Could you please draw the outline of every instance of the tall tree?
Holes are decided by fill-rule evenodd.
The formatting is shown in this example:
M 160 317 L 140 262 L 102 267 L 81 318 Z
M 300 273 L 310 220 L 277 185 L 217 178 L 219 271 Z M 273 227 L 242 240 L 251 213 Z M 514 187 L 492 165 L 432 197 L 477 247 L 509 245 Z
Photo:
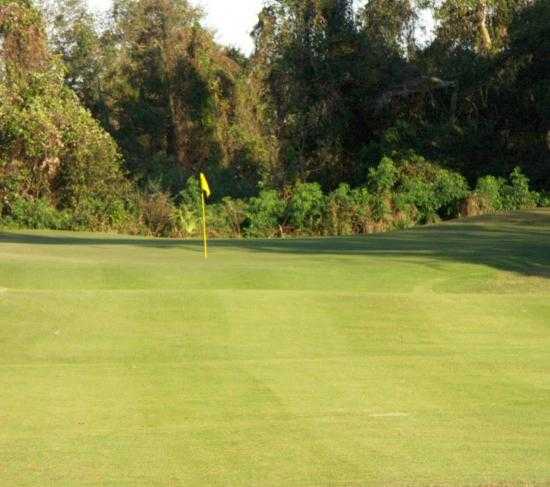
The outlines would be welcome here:
M 378 50 L 382 52 L 388 50 L 400 53 L 407 53 L 410 58 L 416 48 L 416 29 L 418 18 L 418 9 L 412 0 L 368 0 L 358 13 L 358 18 L 362 29 L 371 44 Z
M 111 71 L 107 76 L 113 131 L 125 154 L 128 167 L 145 184 L 156 180 L 164 188 L 176 191 L 188 176 L 208 167 L 214 179 L 223 180 L 229 191 L 243 192 L 246 185 L 255 185 L 254 172 L 249 168 L 252 158 L 246 142 L 236 128 L 237 92 L 242 60 L 235 52 L 226 51 L 215 44 L 212 34 L 200 25 L 201 12 L 184 0 L 118 0 L 114 5 L 112 26 L 107 35 L 115 53 Z M 249 172 L 248 179 L 243 172 Z
M 437 30 L 436 34 L 439 41 L 455 47 L 459 46 L 474 50 L 480 54 L 489 55 L 504 48 L 507 44 L 509 27 L 514 15 L 530 4 L 533 0 L 445 0 L 435 6 L 435 17 L 437 21 Z
M 99 97 L 102 68 L 103 52 L 101 39 L 98 33 L 97 20 L 88 10 L 85 0 L 56 0 L 51 9 L 50 42 L 54 51 L 60 55 L 66 68 L 66 82 L 78 95 L 86 106 L 91 107 L 95 106 Z
M 14 198 L 48 198 L 53 204 L 73 209 L 82 220 L 88 223 L 108 219 L 112 209 L 123 201 L 128 186 L 120 167 L 120 156 L 115 143 L 81 104 L 75 94 L 64 82 L 64 67 L 58 58 L 49 52 L 40 12 L 25 0 L 0 0 L 0 121 L 0 196 L 4 204 L 3 211 L 10 211 Z
M 340 179 L 349 175 L 350 167 L 346 150 L 348 137 L 354 132 L 353 117 L 354 80 L 357 67 L 357 55 L 360 45 L 355 25 L 351 0 L 309 0 L 305 1 L 273 0 L 262 12 L 259 23 L 254 33 L 256 49 L 252 62 L 253 66 L 252 77 L 256 80 L 263 109 L 264 122 L 268 125 L 266 131 L 278 140 L 278 171 L 272 175 L 276 183 L 281 184 L 296 179 L 317 179 L 333 186 Z

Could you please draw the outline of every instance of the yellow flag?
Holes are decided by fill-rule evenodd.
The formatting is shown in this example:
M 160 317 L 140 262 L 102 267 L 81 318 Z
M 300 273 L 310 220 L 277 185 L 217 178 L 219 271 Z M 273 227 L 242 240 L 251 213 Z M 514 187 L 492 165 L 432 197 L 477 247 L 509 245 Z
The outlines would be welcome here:
M 207 197 L 210 197 L 211 196 L 211 192 L 208 181 L 203 173 L 200 173 L 200 178 L 201 190 L 205 193 Z
M 206 211 L 205 196 L 210 197 L 211 193 L 210 186 L 205 176 L 201 171 L 200 175 L 201 195 L 202 208 L 203 226 L 204 255 L 205 259 L 208 259 L 208 240 L 206 220 Z

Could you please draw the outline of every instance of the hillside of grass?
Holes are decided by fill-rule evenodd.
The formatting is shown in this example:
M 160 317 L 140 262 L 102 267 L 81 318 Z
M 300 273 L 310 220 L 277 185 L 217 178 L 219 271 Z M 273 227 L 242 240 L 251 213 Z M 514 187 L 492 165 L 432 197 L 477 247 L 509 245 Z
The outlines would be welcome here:
M 0 231 L 0 486 L 156 486 L 203 485 L 207 486 L 547 485 L 550 478 L 550 210 L 543 209 L 504 216 L 486 216 L 368 237 L 286 240 L 213 240 L 209 261 L 203 261 L 201 242 L 151 239 L 66 232 Z

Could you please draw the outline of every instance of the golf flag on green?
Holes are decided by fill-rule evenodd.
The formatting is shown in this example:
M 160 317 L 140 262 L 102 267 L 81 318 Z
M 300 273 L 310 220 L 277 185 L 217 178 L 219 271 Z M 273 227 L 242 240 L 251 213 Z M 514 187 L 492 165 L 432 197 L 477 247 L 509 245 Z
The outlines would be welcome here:
M 200 179 L 201 189 L 206 195 L 206 197 L 210 197 L 211 196 L 211 192 L 209 184 L 204 174 L 202 173 L 200 173 Z
M 211 192 L 210 187 L 205 175 L 201 171 L 200 175 L 201 197 L 202 204 L 203 226 L 204 258 L 208 260 L 208 247 L 207 234 L 206 217 L 206 213 L 205 206 L 206 208 L 205 194 L 207 198 L 211 196 Z

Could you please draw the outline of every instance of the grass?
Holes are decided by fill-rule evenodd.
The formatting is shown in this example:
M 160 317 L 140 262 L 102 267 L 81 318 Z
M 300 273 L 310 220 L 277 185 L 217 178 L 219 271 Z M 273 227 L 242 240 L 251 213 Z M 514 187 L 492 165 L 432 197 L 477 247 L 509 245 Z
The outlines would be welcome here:
M 346 486 L 395 485 L 550 485 L 550 209 L 508 216 L 487 217 L 371 237 L 273 241 L 219 241 L 212 244 L 210 261 L 203 262 L 200 243 L 49 232 L 0 232 L 0 486 Z

